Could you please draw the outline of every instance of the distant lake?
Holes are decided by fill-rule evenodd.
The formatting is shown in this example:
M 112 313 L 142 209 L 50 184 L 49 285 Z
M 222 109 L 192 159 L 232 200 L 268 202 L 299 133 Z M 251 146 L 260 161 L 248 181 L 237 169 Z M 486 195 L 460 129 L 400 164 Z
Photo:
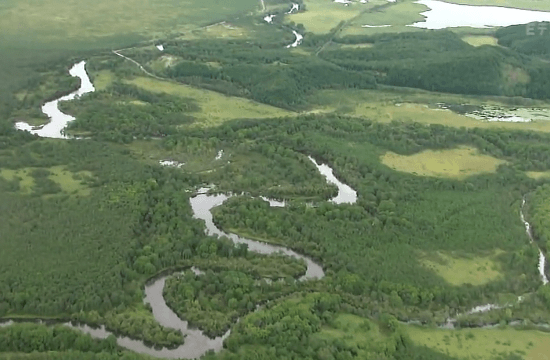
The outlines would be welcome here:
M 423 4 L 431 9 L 420 14 L 427 18 L 422 22 L 418 22 L 408 26 L 430 29 L 441 29 L 455 27 L 464 27 L 485 28 L 525 24 L 532 22 L 550 21 L 550 12 L 517 9 L 494 6 L 478 6 L 453 4 L 435 0 L 419 0 L 414 3 Z M 550 26 L 546 31 L 550 33 Z

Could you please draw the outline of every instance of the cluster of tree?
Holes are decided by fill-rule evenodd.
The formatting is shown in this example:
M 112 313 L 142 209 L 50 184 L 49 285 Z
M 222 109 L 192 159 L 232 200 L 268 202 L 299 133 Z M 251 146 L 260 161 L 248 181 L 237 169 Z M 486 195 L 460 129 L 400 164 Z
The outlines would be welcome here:
M 92 134 L 98 139 L 122 142 L 130 142 L 136 138 L 155 137 L 165 136 L 175 132 L 178 125 L 192 123 L 194 119 L 191 113 L 200 109 L 193 100 L 165 94 L 154 94 L 130 85 L 121 83 L 114 83 L 107 92 L 100 92 L 91 94 L 84 99 L 79 99 L 72 102 L 64 102 L 59 105 L 62 111 L 75 115 L 79 120 L 70 123 L 67 129 L 69 133 L 83 133 Z
M 135 339 L 143 340 L 145 344 L 151 346 L 171 348 L 176 347 L 184 343 L 184 339 L 180 330 L 177 330 L 161 326 L 152 315 L 149 309 L 144 308 L 140 304 L 139 309 L 128 308 L 121 312 L 120 310 L 110 311 L 103 315 L 94 310 L 89 312 L 80 312 L 71 316 L 72 321 L 78 323 L 84 323 L 93 326 L 99 326 L 104 325 L 109 330 L 117 334 Z
M 190 270 L 180 275 L 172 277 L 167 280 L 163 294 L 167 303 L 176 313 L 179 317 L 188 321 L 191 326 L 195 326 L 202 330 L 210 337 L 221 336 L 236 322 L 238 318 L 252 311 L 259 305 L 269 300 L 275 299 L 296 291 L 298 286 L 295 281 L 290 278 L 286 281 L 268 281 L 264 279 L 256 279 L 247 273 L 236 271 L 227 271 L 216 273 L 208 270 L 205 274 L 197 275 Z
M 118 352 L 118 345 L 114 336 L 110 336 L 104 340 L 93 339 L 90 335 L 79 332 L 63 325 L 50 326 L 28 323 L 16 324 L 10 326 L 0 327 L 0 352 L 22 352 L 26 353 L 50 351 L 65 351 L 70 350 L 99 353 L 101 352 L 114 353 Z

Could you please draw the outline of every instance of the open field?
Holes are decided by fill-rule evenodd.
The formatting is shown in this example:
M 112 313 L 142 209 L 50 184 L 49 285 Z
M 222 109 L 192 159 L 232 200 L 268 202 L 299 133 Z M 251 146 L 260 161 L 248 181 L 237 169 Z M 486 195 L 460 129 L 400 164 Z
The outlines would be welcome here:
M 506 163 L 506 161 L 495 158 L 491 156 L 479 154 L 477 149 L 469 147 L 461 147 L 456 149 L 439 151 L 427 150 L 410 156 L 406 156 L 388 152 L 381 157 L 381 162 L 386 165 L 398 171 L 406 172 L 421 176 L 464 179 L 469 176 L 484 173 L 495 173 L 499 165 Z
M 474 5 L 496 6 L 514 8 L 535 10 L 550 11 L 550 3 L 544 1 L 534 0 L 445 0 L 445 2 L 453 3 L 457 4 Z
M 386 0 L 375 0 L 371 1 L 367 4 L 363 4 L 358 2 L 345 6 L 343 4 L 325 0 L 305 0 L 306 11 L 293 14 L 287 16 L 287 21 L 291 21 L 297 24 L 303 24 L 307 31 L 317 33 L 327 33 L 342 21 L 347 21 L 357 16 L 362 12 L 374 6 L 386 3 Z
M 497 46 L 498 44 L 498 39 L 492 36 L 484 35 L 471 35 L 469 36 L 463 36 L 462 40 L 473 46 L 477 46 L 475 47 L 486 45 L 490 45 Z
M 281 109 L 242 98 L 226 96 L 213 91 L 204 90 L 181 84 L 177 84 L 165 81 L 142 77 L 139 77 L 132 80 L 126 80 L 126 82 L 132 84 L 149 91 L 159 93 L 165 93 L 193 99 L 198 103 L 202 110 L 199 114 L 194 114 L 202 125 L 211 126 L 216 125 L 227 120 L 242 118 L 267 118 L 291 115 L 291 112 Z
M 494 256 L 477 256 L 469 258 L 455 256 L 441 252 L 438 252 L 431 256 L 422 256 L 420 261 L 424 265 L 434 271 L 452 285 L 457 285 L 470 284 L 475 286 L 484 284 L 499 278 L 501 274 L 498 270 L 498 266 L 493 257 L 500 252 L 495 252 Z
M 381 122 L 402 121 L 418 122 L 428 124 L 440 124 L 445 126 L 475 128 L 501 128 L 521 130 L 531 130 L 545 132 L 550 132 L 550 121 L 542 120 L 534 120 L 530 122 L 491 122 L 483 121 L 467 116 L 459 114 L 447 109 L 440 109 L 436 108 L 437 103 L 484 105 L 499 107 L 518 106 L 511 103 L 506 104 L 505 101 L 514 101 L 510 98 L 484 97 L 480 96 L 476 97 L 452 94 L 437 93 L 415 89 L 410 91 L 352 90 L 321 90 L 310 96 L 309 101 L 316 111 L 334 111 L 348 115 L 357 116 Z M 533 101 L 529 100 L 526 106 L 544 109 L 548 110 L 549 104 L 541 101 Z M 517 108 L 518 116 L 529 117 L 527 109 Z
M 511 328 L 501 329 L 469 329 L 453 330 L 422 328 L 414 326 L 409 326 L 405 329 L 415 343 L 426 346 L 458 358 L 471 360 L 478 359 L 493 359 L 499 354 L 507 354 L 514 353 L 520 356 L 519 359 L 530 360 L 544 360 L 550 358 L 550 334 L 532 330 L 516 330 Z
M 355 19 L 342 31 L 341 36 L 350 35 L 370 35 L 383 32 L 421 31 L 422 30 L 414 27 L 406 26 L 423 20 L 424 18 L 420 13 L 427 10 L 426 6 L 409 1 L 390 4 L 382 9 L 365 13 Z M 369 28 L 361 27 L 364 25 L 370 25 L 374 26 L 383 25 L 392 25 L 391 27 Z
M 71 172 L 62 166 L 55 166 L 48 169 L 52 174 L 48 177 L 58 184 L 65 193 L 86 196 L 91 193 L 91 189 L 82 183 L 84 180 L 92 177 L 92 173 L 88 171 L 83 171 L 76 173 Z
M 114 77 L 113 73 L 108 70 L 101 70 L 100 72 L 89 74 L 94 77 L 92 81 L 96 90 L 96 91 L 100 91 L 104 90 L 113 82 L 114 78 Z

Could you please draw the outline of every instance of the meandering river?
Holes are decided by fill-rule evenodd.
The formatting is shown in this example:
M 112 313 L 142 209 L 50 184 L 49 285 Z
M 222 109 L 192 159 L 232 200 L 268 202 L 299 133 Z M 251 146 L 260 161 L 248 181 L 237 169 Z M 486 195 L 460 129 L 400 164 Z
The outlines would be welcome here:
M 150 304 L 154 318 L 163 326 L 179 330 L 185 335 L 185 344 L 174 349 L 156 349 L 147 346 L 141 341 L 122 336 L 116 336 L 118 345 L 133 351 L 150 355 L 155 357 L 175 359 L 179 358 L 192 359 L 200 357 L 208 351 L 220 351 L 223 347 L 223 342 L 230 335 L 230 330 L 222 336 L 212 339 L 203 334 L 203 332 L 197 329 L 190 328 L 187 321 L 183 321 L 168 307 L 163 297 L 163 291 L 166 279 L 172 275 L 167 275 L 154 280 L 145 286 L 145 296 L 144 303 Z M 209 188 L 203 188 L 198 190 L 196 195 L 189 199 L 195 218 L 205 221 L 206 233 L 210 235 L 225 236 L 237 244 L 246 244 L 249 250 L 261 254 L 268 254 L 281 253 L 299 259 L 304 260 L 307 265 L 306 272 L 298 281 L 305 281 L 324 277 L 324 272 L 322 266 L 311 259 L 286 247 L 269 244 L 249 239 L 230 233 L 225 233 L 213 223 L 212 209 L 221 205 L 233 195 L 229 194 L 208 195 Z M 356 192 L 335 177 L 332 170 L 328 165 L 318 163 L 310 156 L 309 158 L 326 178 L 328 182 L 334 184 L 338 187 L 338 195 L 330 201 L 336 204 L 349 203 L 355 203 L 357 198 Z M 76 325 L 66 322 L 65 325 L 91 335 L 93 338 L 104 339 L 113 334 L 106 330 L 104 326 L 95 329 L 87 325 Z M 273 207 L 284 207 L 286 203 L 261 197 Z M 1 323 L 0 326 L 10 326 L 13 322 Z M 192 268 L 197 275 L 201 274 L 200 270 Z

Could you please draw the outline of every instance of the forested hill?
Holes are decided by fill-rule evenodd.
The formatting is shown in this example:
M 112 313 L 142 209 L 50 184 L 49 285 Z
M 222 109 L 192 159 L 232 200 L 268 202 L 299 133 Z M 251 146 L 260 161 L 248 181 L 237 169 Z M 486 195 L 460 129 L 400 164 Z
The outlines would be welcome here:
M 456 33 L 446 30 L 435 31 L 389 34 L 382 34 L 370 36 L 350 36 L 334 39 L 334 43 L 347 44 L 371 43 L 373 47 L 353 49 L 330 48 L 320 52 L 319 57 L 350 70 L 375 72 L 377 81 L 389 85 L 421 88 L 427 90 L 467 94 L 482 94 L 530 97 L 544 99 L 548 97 L 547 89 L 550 84 L 550 70 L 542 63 L 521 54 L 522 50 L 515 45 L 510 49 L 491 46 L 474 47 L 466 43 Z M 532 47 L 538 47 L 546 41 L 539 37 L 533 43 Z M 519 72 L 525 76 L 519 78 L 511 77 L 513 72 Z M 504 43 L 508 44 L 507 40 L 503 39 Z
M 541 55 L 548 56 L 550 53 L 550 22 L 538 22 L 525 25 L 516 25 L 498 29 L 495 34 L 500 45 L 508 47 L 520 53 L 531 55 Z M 531 34 L 527 34 L 530 29 Z

